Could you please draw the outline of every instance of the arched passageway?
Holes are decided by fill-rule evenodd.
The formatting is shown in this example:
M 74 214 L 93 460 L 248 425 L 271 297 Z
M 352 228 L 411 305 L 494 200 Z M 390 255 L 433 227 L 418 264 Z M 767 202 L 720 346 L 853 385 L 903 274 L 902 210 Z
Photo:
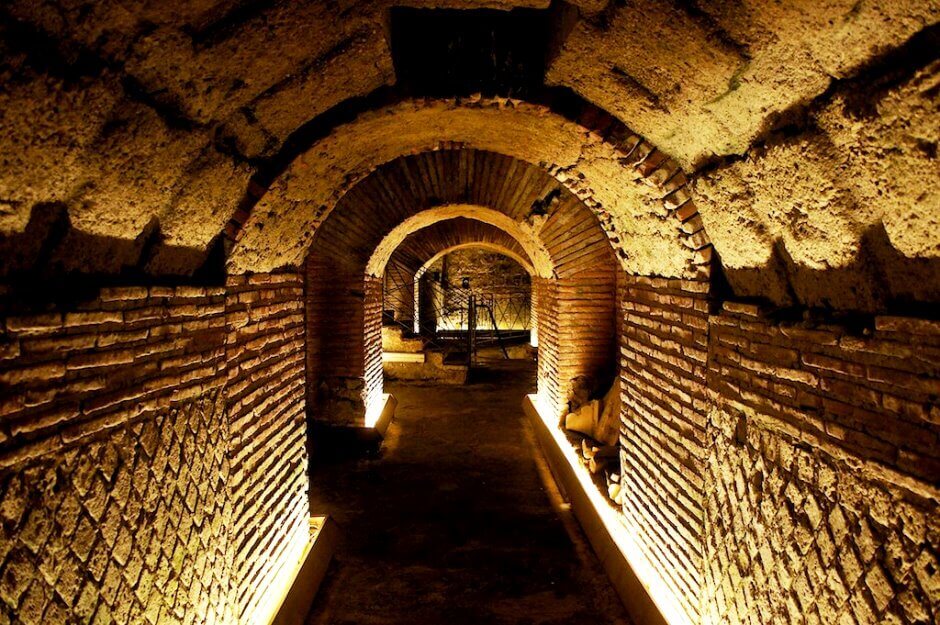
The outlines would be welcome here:
M 563 508 L 551 512 L 532 475 L 544 455 L 598 557 L 636 622 L 701 625 L 749 623 L 930 623 L 940 621 L 940 322 L 940 245 L 937 238 L 938 8 L 934 0 L 874 2 L 439 0 L 424 2 L 11 0 L 0 12 L 0 623 L 263 623 L 293 606 L 307 567 L 331 533 L 317 506 L 348 516 L 352 549 L 338 559 L 427 568 L 461 610 L 422 612 L 429 620 L 617 621 L 620 612 L 587 606 L 598 594 L 582 542 L 562 540 Z M 472 244 L 498 250 L 529 270 L 538 357 L 530 384 L 505 387 L 516 397 L 526 391 L 524 426 L 497 387 L 401 389 L 401 421 L 387 430 L 385 456 L 334 467 L 314 466 L 337 429 L 374 442 L 393 406 L 382 381 L 383 289 L 392 273 L 412 282 L 438 254 L 463 254 Z M 484 610 L 460 592 L 483 577 L 521 590 Z M 343 610 L 387 623 L 364 591 L 344 598 Z M 385 531 L 382 520 L 409 522 L 420 516 L 421 540 Z M 485 574 L 516 556 L 530 567 L 503 577 Z M 515 531 L 508 546 L 483 523 L 494 518 Z M 569 595 L 554 592 L 555 571 L 567 579 Z M 500 509 L 482 519 L 471 513 L 490 502 Z M 424 433 L 460 452 L 425 445 Z M 479 433 L 470 424 L 477 413 L 491 428 Z M 469 510 L 472 528 L 448 504 Z M 492 543 L 461 549 L 464 537 Z M 345 496 L 357 514 L 332 505 Z M 344 594 L 334 578 L 326 593 Z
M 588 622 L 600 625 L 627 625 L 631 623 L 590 547 L 557 491 L 544 489 L 547 467 L 540 455 L 533 432 L 522 413 L 519 397 L 535 389 L 534 363 L 521 360 L 503 360 L 501 356 L 489 365 L 487 379 L 460 386 L 392 383 L 386 387 L 400 402 L 378 458 L 320 465 L 311 477 L 313 507 L 334 517 L 343 526 L 345 545 L 321 591 L 306 624 L 319 625 L 338 622 L 452 623 L 510 625 L 522 622 L 561 623 Z
M 317 419 L 337 424 L 363 423 L 367 412 L 374 411 L 383 397 L 381 360 L 382 278 L 390 258 L 409 237 L 422 232 L 440 236 L 472 219 L 501 231 L 526 252 L 527 261 L 532 267 L 537 316 L 547 330 L 540 335 L 539 392 L 560 416 L 566 410 L 574 379 L 609 380 L 613 377 L 615 340 L 614 325 L 617 261 L 596 213 L 541 169 L 495 153 L 470 150 L 448 150 L 420 153 L 385 164 L 350 190 L 317 229 L 306 260 L 308 309 L 308 402 Z M 327 376 L 322 375 L 324 361 L 329 363 Z
M 419 286 L 421 279 L 430 267 L 447 254 L 464 249 L 483 249 L 504 255 L 516 262 L 532 277 L 535 271 L 528 253 L 519 242 L 518 238 L 498 227 L 488 223 L 465 217 L 457 217 L 422 228 L 410 234 L 402 241 L 384 266 L 385 284 L 385 310 L 395 310 L 397 319 L 404 324 L 411 319 L 414 332 L 418 332 L 420 304 Z

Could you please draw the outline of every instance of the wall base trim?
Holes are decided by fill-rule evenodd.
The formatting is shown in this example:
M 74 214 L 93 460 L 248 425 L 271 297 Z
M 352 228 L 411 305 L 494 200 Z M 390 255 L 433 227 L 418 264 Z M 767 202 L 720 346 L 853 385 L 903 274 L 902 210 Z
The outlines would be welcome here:
M 364 424 L 357 425 L 349 424 L 336 424 L 315 419 L 309 422 L 311 437 L 311 461 L 315 462 L 325 458 L 338 458 L 352 455 L 376 453 L 380 449 L 397 407 L 397 400 L 392 394 L 383 394 L 381 401 L 365 415 Z
M 373 417 L 367 413 L 365 430 L 370 430 L 380 438 L 383 439 L 392 420 L 398 403 L 396 398 L 390 394 L 383 394 L 380 411 Z M 375 420 L 371 423 L 372 418 Z
M 533 394 L 523 398 L 523 409 L 536 432 L 538 441 L 559 489 L 571 505 L 572 510 L 615 589 L 634 622 L 646 625 L 691 625 L 688 617 L 675 603 L 668 590 L 664 588 L 655 570 L 643 555 L 628 529 L 620 521 L 615 510 L 593 483 L 587 470 L 578 459 L 574 451 L 547 409 L 541 408 L 538 396 Z
M 335 523 L 328 517 L 311 517 L 310 539 L 297 562 L 293 564 L 295 568 L 284 587 L 269 589 L 269 592 L 280 592 L 282 596 L 274 603 L 275 611 L 265 622 L 269 625 L 303 625 L 334 553 L 339 531 Z M 284 566 L 292 566 L 289 562 Z

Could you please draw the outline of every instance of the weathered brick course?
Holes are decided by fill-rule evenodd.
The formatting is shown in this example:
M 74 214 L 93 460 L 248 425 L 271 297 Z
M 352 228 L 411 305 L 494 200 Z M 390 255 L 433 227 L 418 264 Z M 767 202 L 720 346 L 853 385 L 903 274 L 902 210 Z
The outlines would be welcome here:
M 639 277 L 620 275 L 618 288 L 620 311 L 620 371 L 622 406 L 621 445 L 623 449 L 621 475 L 624 521 L 644 548 L 647 558 L 658 564 L 663 580 L 693 622 L 698 619 L 703 559 L 702 539 L 704 519 L 702 469 L 705 456 L 705 366 L 707 358 L 707 288 L 694 281 Z

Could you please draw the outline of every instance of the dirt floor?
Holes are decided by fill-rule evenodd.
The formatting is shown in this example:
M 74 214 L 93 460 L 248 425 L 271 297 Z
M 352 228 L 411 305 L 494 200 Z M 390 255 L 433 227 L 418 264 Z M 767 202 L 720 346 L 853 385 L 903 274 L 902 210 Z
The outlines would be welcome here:
M 504 361 L 476 375 L 469 385 L 460 387 L 422 386 L 397 383 L 386 388 L 399 399 L 398 410 L 380 455 L 371 459 L 334 461 L 314 467 L 311 489 L 314 512 L 331 514 L 340 526 L 344 538 L 308 617 L 308 624 L 390 624 L 493 625 L 629 624 L 619 601 L 579 528 L 553 488 L 546 488 L 542 477 L 548 470 L 520 406 L 525 393 L 534 391 L 534 365 L 524 361 Z

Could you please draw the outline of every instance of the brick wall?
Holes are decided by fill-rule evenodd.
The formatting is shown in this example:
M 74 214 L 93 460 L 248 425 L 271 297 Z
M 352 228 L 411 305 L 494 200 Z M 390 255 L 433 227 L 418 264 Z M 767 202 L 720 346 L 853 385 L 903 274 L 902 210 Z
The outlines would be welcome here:
M 562 414 L 565 408 L 565 399 L 560 392 L 558 368 L 558 346 L 559 342 L 557 312 L 557 280 L 535 277 L 532 283 L 532 289 L 538 302 L 539 336 L 537 372 L 537 394 L 545 401 L 555 414 Z
M 770 416 L 795 431 L 919 478 L 935 481 L 940 474 L 937 422 L 940 411 L 935 402 L 940 392 L 940 324 L 888 317 L 878 317 L 872 327 L 854 331 L 834 325 L 795 323 L 773 323 L 761 317 L 755 306 L 732 304 L 711 319 L 712 344 L 710 348 L 709 383 L 724 398 Z
M 307 509 L 305 468 L 301 281 L 295 276 L 233 279 L 228 288 L 166 287 L 104 289 L 96 299 L 60 310 L 3 318 L 0 333 L 0 622 L 29 623 L 102 622 L 129 623 L 236 622 L 278 564 L 279 550 L 297 526 L 306 530 Z
M 609 382 L 615 370 L 615 315 L 616 279 L 611 271 L 587 271 L 567 278 L 552 279 L 534 278 L 532 282 L 533 297 L 538 303 L 538 393 L 555 414 L 561 415 L 568 411 L 569 396 L 575 379 L 582 376 L 591 379 L 596 387 Z
M 770 319 L 753 306 L 726 302 L 721 313 L 709 315 L 706 283 L 623 276 L 621 280 L 622 479 L 624 521 L 693 623 L 782 622 L 850 623 L 935 622 L 940 611 L 940 569 L 937 558 L 940 525 L 937 398 L 940 393 L 940 324 L 914 319 L 880 316 L 864 324 L 793 322 Z
M 365 409 L 363 400 L 365 356 L 366 349 L 364 331 L 366 319 L 364 271 L 360 266 L 352 267 L 335 259 L 321 250 L 315 249 L 306 260 L 305 294 L 307 325 L 307 400 L 314 418 L 339 425 L 361 424 Z M 381 322 L 381 291 L 378 301 L 379 324 Z M 379 349 L 381 344 L 379 327 Z
M 536 282 L 537 278 L 533 277 L 530 286 L 530 316 L 529 320 L 530 330 L 530 343 L 535 346 L 538 346 L 539 328 L 539 298 L 538 291 L 536 287 Z
M 707 351 L 707 282 L 635 277 L 622 275 L 618 285 L 621 308 L 620 363 L 622 405 L 621 426 L 622 483 L 625 494 L 623 508 L 625 522 L 643 546 L 649 559 L 658 564 L 664 581 L 694 623 L 698 617 L 703 559 L 703 479 L 706 411 L 705 374 Z
M 615 371 L 616 331 L 615 313 L 616 277 L 610 269 L 585 270 L 577 274 L 555 280 L 555 310 L 546 316 L 554 316 L 557 349 L 558 403 L 566 408 L 573 379 L 583 376 L 593 380 L 596 385 L 603 385 L 611 380 Z M 546 315 L 545 306 L 541 306 L 542 315 Z
M 377 405 L 382 395 L 384 378 L 382 362 L 382 324 L 383 282 L 381 278 L 366 277 L 364 288 L 364 319 L 362 331 L 364 351 L 363 383 L 364 381 L 363 396 L 365 402 L 372 402 L 367 408 Z
M 940 616 L 940 526 L 937 397 L 940 393 L 939 324 L 914 319 L 878 317 L 870 327 L 849 328 L 833 324 L 772 322 L 752 306 L 731 304 L 711 319 L 708 383 L 714 407 L 708 424 L 709 463 L 706 475 L 707 567 L 704 606 L 712 622 L 744 622 L 754 613 L 765 619 L 822 623 L 935 622 Z
M 87 622 L 149 623 L 181 621 L 187 613 L 205 615 L 206 620 L 229 619 L 229 518 L 227 436 L 223 406 L 225 318 L 223 289 L 153 287 L 104 290 L 99 299 L 71 310 L 4 319 L 0 367 L 2 533 L 0 544 L 0 614 L 17 623 Z
M 310 530 L 307 490 L 303 281 L 299 273 L 230 277 L 227 287 L 226 309 L 229 326 L 226 355 L 228 368 L 227 405 L 230 433 L 230 485 L 232 517 L 234 600 L 239 618 L 244 621 L 263 599 L 294 537 Z

